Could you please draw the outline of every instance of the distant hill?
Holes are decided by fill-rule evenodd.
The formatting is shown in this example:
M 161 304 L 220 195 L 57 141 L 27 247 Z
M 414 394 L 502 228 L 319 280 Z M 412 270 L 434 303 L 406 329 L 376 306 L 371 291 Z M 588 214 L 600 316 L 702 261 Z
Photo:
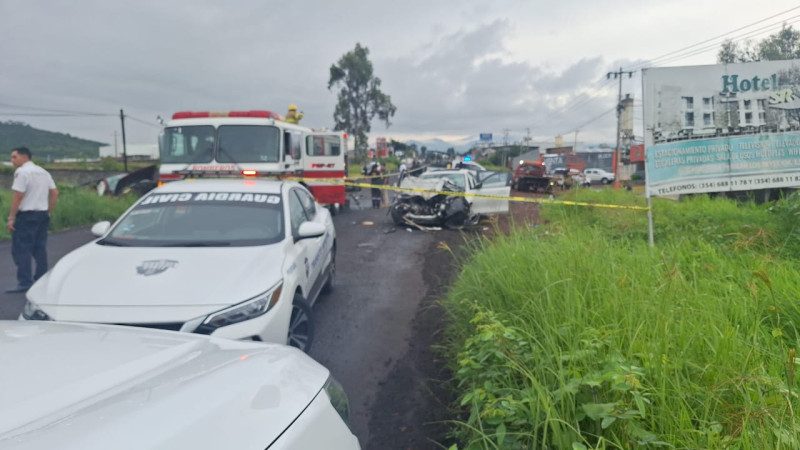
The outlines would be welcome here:
M 68 134 L 47 131 L 34 128 L 27 124 L 20 122 L 9 121 L 0 123 L 0 159 L 5 160 L 13 148 L 20 146 L 28 147 L 32 152 L 35 159 L 40 161 L 67 158 L 80 158 L 93 159 L 99 157 L 99 147 L 109 144 L 73 137 Z
M 472 143 L 450 143 L 441 139 L 436 138 L 431 140 L 421 141 L 411 140 L 404 143 L 408 145 L 415 144 L 419 148 L 423 146 L 431 150 L 441 152 L 447 152 L 445 151 L 452 146 L 457 154 L 464 154 L 472 147 Z

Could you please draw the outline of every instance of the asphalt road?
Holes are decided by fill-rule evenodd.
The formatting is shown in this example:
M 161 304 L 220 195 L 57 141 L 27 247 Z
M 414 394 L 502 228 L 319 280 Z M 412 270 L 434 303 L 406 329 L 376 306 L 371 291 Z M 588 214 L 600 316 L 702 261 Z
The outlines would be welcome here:
M 314 308 L 316 331 L 310 355 L 328 368 L 344 387 L 351 400 L 351 427 L 364 448 L 438 448 L 431 440 L 439 440 L 437 422 L 443 418 L 445 406 L 437 378 L 445 377 L 429 348 L 436 342 L 441 315 L 432 304 L 448 274 L 452 272 L 451 255 L 436 244 L 445 237 L 453 245 L 462 240 L 458 232 L 423 233 L 394 227 L 385 209 L 358 209 L 358 201 L 350 203 L 355 207 L 334 217 L 337 234 L 337 286 L 332 294 L 321 296 Z M 24 306 L 24 294 L 7 294 L 2 291 L 15 285 L 15 268 L 10 255 L 10 242 L 0 242 L 0 319 L 16 319 Z M 87 228 L 51 234 L 48 249 L 51 266 L 67 252 L 93 239 Z M 370 204 L 368 190 L 353 194 L 363 207 Z

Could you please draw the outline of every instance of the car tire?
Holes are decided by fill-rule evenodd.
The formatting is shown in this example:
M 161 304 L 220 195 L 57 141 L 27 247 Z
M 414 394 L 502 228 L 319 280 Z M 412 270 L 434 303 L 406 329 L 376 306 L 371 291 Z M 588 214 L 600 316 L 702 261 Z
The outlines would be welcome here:
M 610 182 L 608 178 L 602 178 L 601 181 L 602 184 L 609 184 L 609 182 Z
M 287 344 L 308 353 L 313 342 L 314 330 L 313 314 L 310 306 L 300 295 L 296 294 L 293 301 L 288 333 Z
M 329 268 L 329 274 L 328 278 L 322 288 L 321 291 L 322 294 L 329 294 L 334 291 L 335 287 L 336 265 L 335 266 L 336 258 L 336 248 L 337 247 L 333 246 L 331 252 L 331 262 Z
M 405 223 L 404 218 L 406 211 L 404 205 L 400 203 L 395 203 L 390 206 L 390 214 L 393 221 L 395 225 L 399 226 Z

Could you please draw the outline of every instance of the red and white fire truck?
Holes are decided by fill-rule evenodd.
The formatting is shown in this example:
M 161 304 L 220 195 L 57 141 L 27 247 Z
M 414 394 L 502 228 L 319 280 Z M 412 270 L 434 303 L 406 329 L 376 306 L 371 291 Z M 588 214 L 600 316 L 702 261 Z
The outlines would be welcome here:
M 312 129 L 282 121 L 281 115 L 265 110 L 219 112 L 203 111 L 184 111 L 173 114 L 172 119 L 167 122 L 159 140 L 160 156 L 160 181 L 165 182 L 191 177 L 226 176 L 243 176 L 300 177 L 309 188 L 319 203 L 337 209 L 345 203 L 345 187 L 341 182 L 346 176 L 347 135 L 342 132 Z

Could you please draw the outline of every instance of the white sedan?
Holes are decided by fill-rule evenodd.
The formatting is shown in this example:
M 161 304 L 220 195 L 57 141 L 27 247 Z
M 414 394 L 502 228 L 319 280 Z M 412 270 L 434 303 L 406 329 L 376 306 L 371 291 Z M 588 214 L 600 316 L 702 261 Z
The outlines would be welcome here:
M 67 321 L 143 326 L 231 338 L 291 344 L 305 351 L 309 350 L 313 337 L 312 307 L 320 293 L 334 288 L 336 235 L 329 212 L 318 205 L 307 189 L 298 183 L 263 179 L 215 179 L 171 182 L 154 190 L 141 199 L 112 226 L 107 221 L 96 224 L 92 231 L 101 238 L 79 248 L 67 255 L 29 289 L 21 319 Z
M 103 450 L 108 449 L 310 449 L 355 450 L 360 444 L 347 426 L 349 406 L 345 393 L 325 368 L 298 350 L 284 345 L 262 344 L 141 328 L 71 323 L 0 321 L 0 400 L 0 448 L 8 450 L 59 449 Z
M 509 213 L 509 203 L 507 199 L 510 195 L 511 188 L 510 173 L 489 171 L 480 172 L 480 179 L 473 171 L 466 169 L 457 169 L 453 170 L 438 170 L 423 173 L 418 177 L 424 184 L 417 183 L 413 177 L 405 178 L 399 186 L 410 188 L 427 188 L 423 180 L 433 180 L 446 179 L 465 192 L 465 197 L 470 204 L 470 211 L 475 214 Z M 501 197 L 506 199 L 499 199 L 471 196 L 470 194 L 482 196 Z

